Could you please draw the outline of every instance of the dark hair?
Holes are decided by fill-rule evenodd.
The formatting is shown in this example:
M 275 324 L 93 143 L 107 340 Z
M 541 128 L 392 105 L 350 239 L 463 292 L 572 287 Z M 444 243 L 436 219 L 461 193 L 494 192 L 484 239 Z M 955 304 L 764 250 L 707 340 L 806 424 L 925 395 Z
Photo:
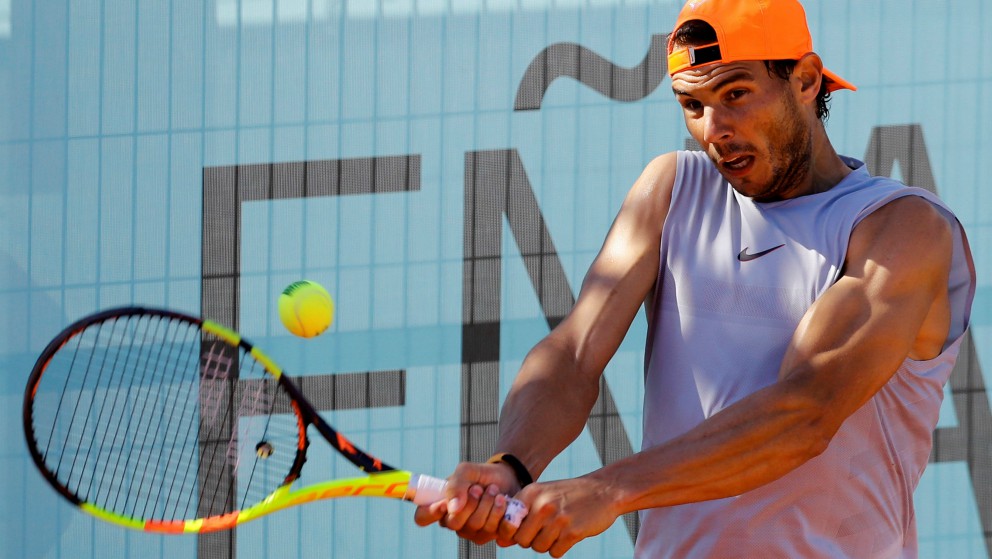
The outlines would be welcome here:
M 677 29 L 671 37 L 673 45 L 682 47 L 689 46 L 701 46 L 717 42 L 716 31 L 707 23 L 701 20 L 689 20 Z M 770 76 L 774 76 L 785 80 L 789 79 L 797 63 L 797 60 L 766 60 L 764 62 Z M 824 77 L 821 81 L 820 89 L 816 99 L 816 116 L 825 123 L 829 116 L 829 103 L 831 99 L 830 93 L 827 89 L 827 81 Z

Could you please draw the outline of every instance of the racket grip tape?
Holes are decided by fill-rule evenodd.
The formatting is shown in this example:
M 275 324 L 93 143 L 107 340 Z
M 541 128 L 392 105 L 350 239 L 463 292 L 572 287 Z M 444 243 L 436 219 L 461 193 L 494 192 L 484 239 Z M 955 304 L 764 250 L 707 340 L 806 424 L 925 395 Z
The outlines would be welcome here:
M 412 474 L 405 498 L 418 505 L 429 505 L 445 499 L 446 480 L 423 474 Z M 521 501 L 507 496 L 506 512 L 503 519 L 518 528 L 529 511 Z

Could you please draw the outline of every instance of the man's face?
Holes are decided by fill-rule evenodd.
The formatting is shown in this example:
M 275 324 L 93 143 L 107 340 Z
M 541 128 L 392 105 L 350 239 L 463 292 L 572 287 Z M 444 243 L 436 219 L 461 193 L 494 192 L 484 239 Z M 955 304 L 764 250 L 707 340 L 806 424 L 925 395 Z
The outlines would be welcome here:
M 759 60 L 724 64 L 716 64 L 676 73 L 672 79 L 673 90 L 683 110 L 688 131 L 702 147 L 728 182 L 741 194 L 762 202 L 791 198 L 805 193 L 810 188 L 812 153 L 811 125 L 796 100 L 789 81 L 770 75 L 764 63 Z

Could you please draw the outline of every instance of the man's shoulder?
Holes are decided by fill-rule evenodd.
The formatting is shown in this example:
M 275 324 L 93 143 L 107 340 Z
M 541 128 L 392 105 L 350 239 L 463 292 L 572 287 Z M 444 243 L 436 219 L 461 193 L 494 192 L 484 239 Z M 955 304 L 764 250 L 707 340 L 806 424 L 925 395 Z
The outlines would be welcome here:
M 899 232 L 922 230 L 932 232 L 949 227 L 948 222 L 933 200 L 928 199 L 919 193 L 917 189 L 909 189 L 900 196 L 890 199 L 866 216 L 859 225 L 859 228 L 878 228 L 882 230 Z
M 943 263 L 952 251 L 952 226 L 947 217 L 933 201 L 923 196 L 908 194 L 890 200 L 866 216 L 857 226 L 852 233 L 848 253 L 848 261 L 861 259 L 892 262 L 905 259 L 919 262 L 932 259 Z
M 655 157 L 646 165 L 632 188 L 632 194 L 643 196 L 656 196 L 658 192 L 670 193 L 674 185 L 679 168 L 679 159 L 678 152 L 669 152 Z
M 643 186 L 666 191 L 669 195 L 673 192 L 677 193 L 680 189 L 680 185 L 691 184 L 694 190 L 698 190 L 708 184 L 721 184 L 725 182 L 718 170 L 711 160 L 704 152 L 698 151 L 681 150 L 666 153 L 658 156 L 647 164 L 638 182 L 644 182 Z

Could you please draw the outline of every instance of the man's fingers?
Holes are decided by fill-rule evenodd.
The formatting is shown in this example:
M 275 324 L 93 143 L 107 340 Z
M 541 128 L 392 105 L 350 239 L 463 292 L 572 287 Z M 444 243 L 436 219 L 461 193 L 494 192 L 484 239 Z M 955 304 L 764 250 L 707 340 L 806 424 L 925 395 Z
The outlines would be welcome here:
M 537 536 L 541 526 L 541 522 L 529 515 L 516 531 L 512 538 L 516 543 L 522 547 L 527 548 L 531 547 L 533 541 Z
M 497 493 L 494 498 L 492 510 L 485 524 L 482 529 L 486 532 L 491 534 L 496 535 L 501 521 L 505 514 L 507 509 L 508 497 L 498 492 L 498 488 L 491 486 L 491 489 L 495 489 Z
M 559 530 L 556 524 L 552 523 L 552 524 L 545 526 L 540 530 L 535 538 L 531 541 L 530 546 L 533 550 L 539 553 L 544 553 L 550 550 L 556 541 L 559 535 Z
M 457 531 L 462 530 L 469 518 L 476 510 L 484 491 L 482 487 L 477 485 L 472 485 L 468 490 L 464 503 L 460 502 L 457 498 L 449 502 L 449 508 L 447 516 L 445 518 L 445 526 L 450 529 Z
M 490 514 L 492 511 L 495 499 L 499 492 L 495 485 L 490 485 L 484 491 L 474 512 L 467 518 L 464 528 L 472 532 L 478 532 L 483 529 L 488 522 Z
M 415 521 L 418 526 L 426 526 L 439 521 L 447 514 L 447 502 L 443 500 L 430 505 L 418 506 L 415 512 Z
M 510 522 L 503 521 L 499 523 L 497 531 L 497 541 L 501 547 L 508 547 L 516 544 L 515 537 L 520 527 L 511 524 Z

